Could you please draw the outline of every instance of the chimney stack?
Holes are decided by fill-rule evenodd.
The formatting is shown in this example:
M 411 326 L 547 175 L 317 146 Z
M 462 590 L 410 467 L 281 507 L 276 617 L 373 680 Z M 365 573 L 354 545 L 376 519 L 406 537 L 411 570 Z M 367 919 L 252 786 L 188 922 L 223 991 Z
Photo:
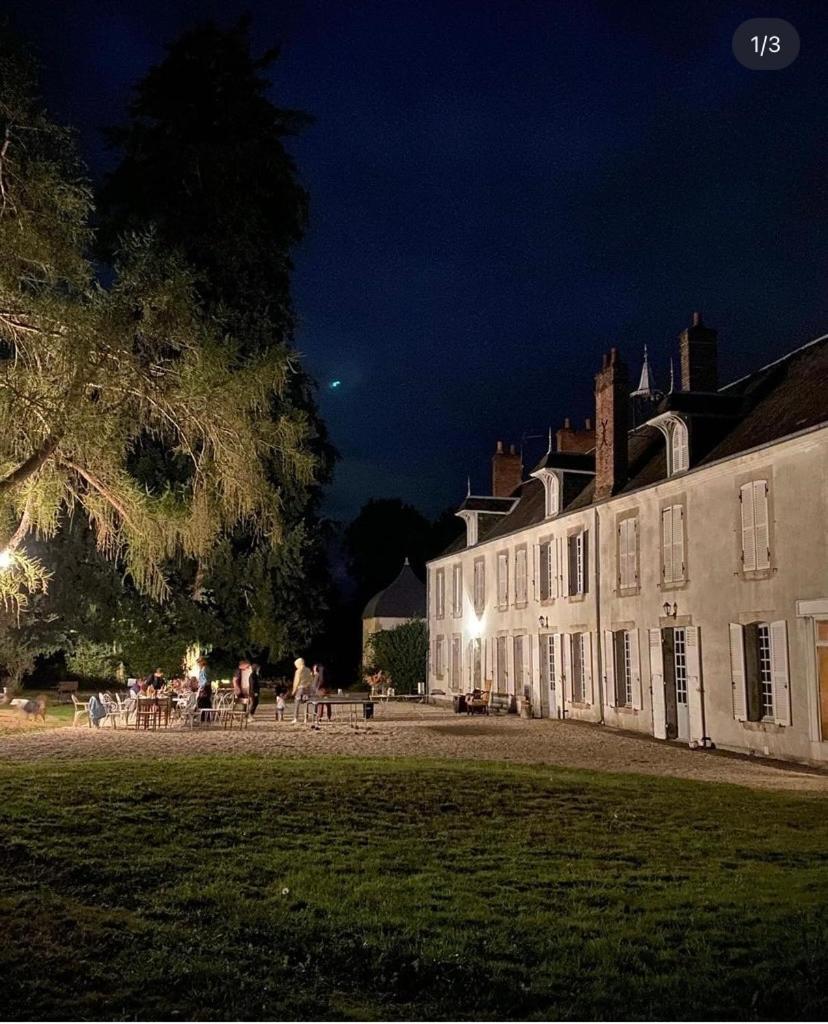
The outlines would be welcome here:
M 595 445 L 595 438 L 590 419 L 586 419 L 584 429 L 580 430 L 572 427 L 570 417 L 565 417 L 563 427 L 556 432 L 556 451 L 561 452 L 568 452 L 585 453 L 592 450 Z
M 612 348 L 609 354 L 604 355 L 602 368 L 595 379 L 596 421 L 595 449 L 596 455 L 595 500 L 602 500 L 618 492 L 626 482 L 628 465 L 629 393 L 629 383 L 627 369 L 621 359 L 617 348 Z
M 502 441 L 497 441 L 496 451 L 492 458 L 492 493 L 494 497 L 509 497 L 522 482 L 523 470 L 521 455 L 517 452 L 514 445 L 510 445 L 507 453 Z
M 681 373 L 681 391 L 712 392 L 718 391 L 717 350 L 717 332 L 703 324 L 701 314 L 694 311 L 691 326 L 682 331 L 679 337 Z

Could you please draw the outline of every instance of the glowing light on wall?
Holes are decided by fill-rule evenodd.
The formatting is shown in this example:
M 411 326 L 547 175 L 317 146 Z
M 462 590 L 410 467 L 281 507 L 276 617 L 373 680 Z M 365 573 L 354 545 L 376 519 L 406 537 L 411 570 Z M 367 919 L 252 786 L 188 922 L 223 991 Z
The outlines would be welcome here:
M 13 554 L 7 549 L 3 549 L 0 553 L 0 569 L 9 569 L 13 563 Z

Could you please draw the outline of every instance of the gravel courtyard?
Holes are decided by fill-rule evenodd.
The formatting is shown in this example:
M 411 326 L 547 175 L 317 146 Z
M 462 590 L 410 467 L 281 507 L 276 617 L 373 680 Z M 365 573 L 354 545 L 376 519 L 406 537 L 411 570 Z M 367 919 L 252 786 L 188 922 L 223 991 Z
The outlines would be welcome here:
M 455 715 L 448 710 L 421 705 L 377 704 L 375 719 L 354 730 L 344 723 L 325 724 L 319 731 L 274 720 L 272 706 L 262 705 L 261 716 L 246 730 L 218 728 L 145 732 L 121 729 L 60 728 L 46 729 L 34 725 L 0 736 L 0 763 L 46 760 L 72 761 L 132 757 L 139 759 L 229 753 L 294 758 L 309 754 L 453 758 L 539 764 L 729 783 L 762 789 L 828 793 L 828 773 L 804 767 L 769 762 L 717 752 L 692 751 L 682 746 L 581 723 L 542 720 L 526 721 L 510 716 L 482 718 Z

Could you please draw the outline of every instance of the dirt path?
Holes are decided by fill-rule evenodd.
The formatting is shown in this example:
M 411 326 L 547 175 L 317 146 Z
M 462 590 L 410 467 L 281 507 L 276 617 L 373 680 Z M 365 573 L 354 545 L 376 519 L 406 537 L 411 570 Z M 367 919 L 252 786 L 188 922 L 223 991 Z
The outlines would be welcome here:
M 828 793 L 828 772 L 688 748 L 586 724 L 545 720 L 525 721 L 514 717 L 466 718 L 441 709 L 419 706 L 381 705 L 373 722 L 354 731 L 344 724 L 327 724 L 319 731 L 274 721 L 272 709 L 263 705 L 264 720 L 254 722 L 248 730 L 199 729 L 186 731 L 176 728 L 157 733 L 107 729 L 30 727 L 0 736 L 0 764 L 42 760 L 63 761 L 121 758 L 164 758 L 169 756 L 238 753 L 275 757 L 296 757 L 308 754 L 439 757 L 550 764 L 568 767 L 731 783 L 761 789 Z

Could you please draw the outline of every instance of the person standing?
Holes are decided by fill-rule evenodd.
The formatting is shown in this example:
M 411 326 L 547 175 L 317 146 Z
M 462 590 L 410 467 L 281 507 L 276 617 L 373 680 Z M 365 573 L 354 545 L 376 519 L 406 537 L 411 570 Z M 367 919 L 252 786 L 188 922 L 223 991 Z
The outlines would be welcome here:
M 296 671 L 295 671 L 292 690 L 292 694 L 294 701 L 294 723 L 298 723 L 300 705 L 304 704 L 309 698 L 313 684 L 313 675 L 310 669 L 306 665 L 301 657 L 296 659 L 294 663 Z
M 251 663 L 250 668 L 250 672 L 248 685 L 249 689 L 249 714 L 251 718 L 254 714 L 259 704 L 260 690 L 260 666 L 255 663 Z
M 313 668 L 314 686 L 317 698 L 323 699 L 329 695 L 330 691 L 327 679 L 327 673 L 322 663 L 315 663 Z M 331 708 L 330 704 L 324 703 L 317 704 L 317 717 L 320 722 L 326 713 L 329 721 L 331 720 Z
M 200 709 L 208 709 L 212 707 L 212 690 L 210 680 L 209 680 L 207 659 L 202 656 L 197 659 L 198 673 L 197 677 L 198 681 L 198 688 L 197 707 Z

